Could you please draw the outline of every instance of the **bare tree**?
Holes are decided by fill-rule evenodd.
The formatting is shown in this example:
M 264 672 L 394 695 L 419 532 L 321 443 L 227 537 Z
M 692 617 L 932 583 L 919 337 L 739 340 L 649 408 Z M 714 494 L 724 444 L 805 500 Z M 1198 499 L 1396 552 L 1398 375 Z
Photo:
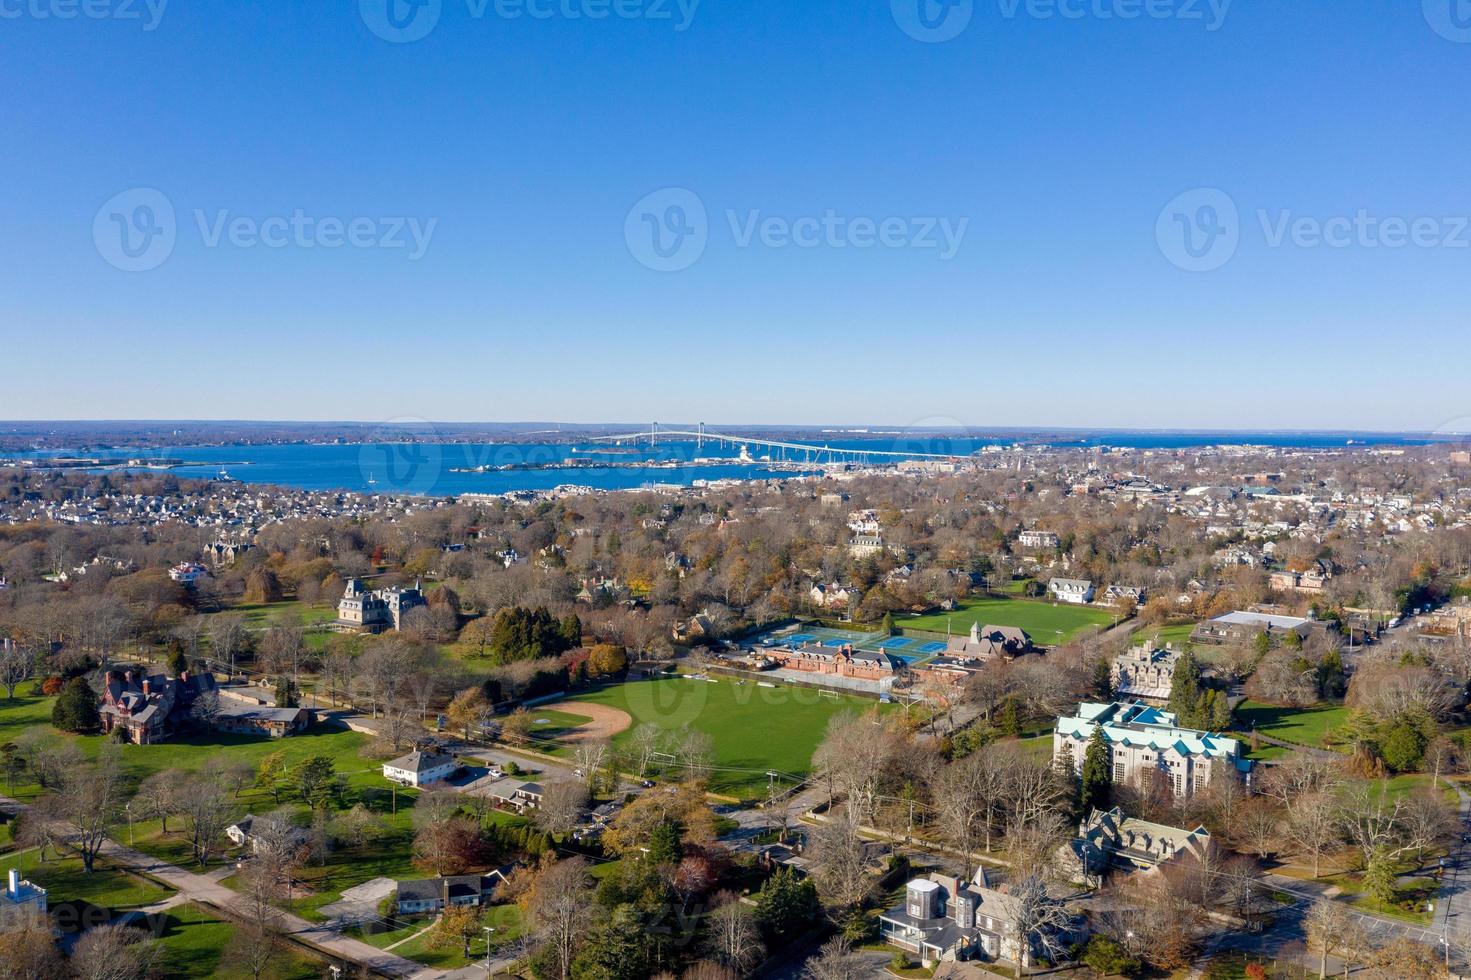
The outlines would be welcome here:
M 549 949 L 553 973 L 561 980 L 567 980 L 588 916 L 588 909 L 592 899 L 586 860 L 574 858 L 551 865 L 541 872 L 532 886 L 528 904 L 532 928 L 538 940 Z
M 15 689 L 22 683 L 30 679 L 34 674 L 36 660 L 34 651 L 22 645 L 4 639 L 0 652 L 0 685 L 5 688 L 8 701 L 15 698 Z
M 211 617 L 209 630 L 210 646 L 213 658 L 224 666 L 231 676 L 234 676 L 237 657 L 249 647 L 250 635 L 241 614 L 223 613 Z
M 80 766 L 67 775 L 56 795 L 57 814 L 65 824 L 66 838 L 81 859 L 85 873 L 92 873 L 97 855 L 106 841 L 109 830 L 115 824 L 123 803 L 123 791 L 119 763 L 114 747 L 105 744 L 96 763 Z
M 849 819 L 860 825 L 872 823 L 876 799 L 883 779 L 897 749 L 893 733 L 883 725 L 875 713 L 859 714 L 844 712 L 829 720 L 825 737 L 814 755 L 814 765 L 847 799 Z
M 1025 978 L 1034 950 L 1049 959 L 1055 959 L 1064 951 L 1063 938 L 1071 926 L 1072 916 L 1065 905 L 1049 896 L 1046 884 L 1040 875 L 1031 874 L 1011 887 L 1009 911 L 1010 926 L 1020 947 L 1017 958 L 1019 976 Z
M 641 777 L 646 775 L 656 755 L 663 744 L 664 732 L 657 724 L 645 723 L 634 729 L 630 736 L 627 750 L 633 766 Z
M 807 962 L 804 976 L 809 980 L 861 980 L 871 975 L 869 966 L 846 937 L 839 935 L 826 943 L 821 949 L 820 954 Z
M 1319 877 L 1322 854 L 1336 841 L 1339 828 L 1339 807 L 1331 792 L 1314 792 L 1293 802 L 1286 825 L 1287 834 L 1291 841 L 1312 858 L 1313 878 Z
M 152 973 L 160 951 L 157 945 L 145 937 L 141 930 L 118 924 L 90 928 L 77 939 L 70 961 L 72 973 L 78 980 L 144 980 Z
M 873 885 L 874 877 L 867 861 L 865 845 L 858 833 L 858 825 L 846 816 L 831 819 L 813 830 L 811 836 L 810 855 L 813 877 L 825 903 L 836 910 L 853 909 L 865 899 Z
M 162 833 L 169 833 L 168 820 L 181 812 L 180 791 L 187 777 L 181 770 L 165 770 L 151 774 L 143 779 L 128 806 L 130 817 L 139 820 L 160 819 Z
M 1309 947 L 1317 949 L 1320 959 L 1320 978 L 1327 977 L 1327 964 L 1330 956 L 1338 954 L 1346 955 L 1348 946 L 1352 937 L 1353 919 L 1346 907 L 1342 903 L 1330 898 L 1321 898 L 1314 902 L 1306 917 L 1305 923 Z
M 277 871 L 258 859 L 248 863 L 237 879 L 239 896 L 232 906 L 242 921 L 237 925 L 227 949 L 228 961 L 245 969 L 254 980 L 259 980 L 281 954 L 280 934 L 284 918 L 279 907 L 283 897 Z
M 561 837 L 570 833 L 582 823 L 589 797 L 587 788 L 583 783 L 572 780 L 561 780 L 547 785 L 541 804 L 533 813 L 533 819 L 537 826 L 548 833 Z
M 177 790 L 177 810 L 189 819 L 190 825 L 190 841 L 194 859 L 204 868 L 217 849 L 225 829 L 229 824 L 232 807 L 225 786 L 219 777 L 209 774 L 199 774 L 187 778 Z
M 739 975 L 748 975 L 763 961 L 765 950 L 755 921 L 753 909 L 742 903 L 732 895 L 724 895 L 724 900 L 711 912 L 706 921 L 708 940 L 712 952 L 718 960 Z

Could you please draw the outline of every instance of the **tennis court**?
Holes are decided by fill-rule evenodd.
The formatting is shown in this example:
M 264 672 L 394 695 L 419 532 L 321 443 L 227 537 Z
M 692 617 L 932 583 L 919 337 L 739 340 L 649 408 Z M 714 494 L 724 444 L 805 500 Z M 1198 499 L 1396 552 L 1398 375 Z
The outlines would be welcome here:
M 910 665 L 926 662 L 947 648 L 943 642 L 926 641 L 909 637 L 886 636 L 876 633 L 813 626 L 792 634 L 771 633 L 758 639 L 760 644 L 795 647 L 811 644 L 834 648 L 850 645 L 856 649 L 871 652 L 886 652 Z

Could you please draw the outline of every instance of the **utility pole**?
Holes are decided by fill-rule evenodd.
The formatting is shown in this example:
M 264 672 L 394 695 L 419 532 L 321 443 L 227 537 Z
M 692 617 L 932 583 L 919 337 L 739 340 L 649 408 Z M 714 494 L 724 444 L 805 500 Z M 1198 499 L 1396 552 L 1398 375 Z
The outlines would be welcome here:
M 485 967 L 487 978 L 491 977 L 491 964 L 492 936 L 495 927 L 483 926 L 483 930 L 486 934 L 486 944 L 487 942 Z

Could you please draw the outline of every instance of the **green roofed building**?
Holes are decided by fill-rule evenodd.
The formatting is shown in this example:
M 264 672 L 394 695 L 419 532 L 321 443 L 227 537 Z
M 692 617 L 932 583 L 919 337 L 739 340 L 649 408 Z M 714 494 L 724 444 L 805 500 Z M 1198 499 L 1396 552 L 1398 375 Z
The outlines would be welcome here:
M 1054 759 L 1070 760 L 1074 771 L 1081 772 L 1088 743 L 1095 730 L 1101 728 L 1110 749 L 1110 774 L 1112 783 L 1136 785 L 1153 774 L 1168 781 L 1176 796 L 1189 796 L 1206 787 L 1216 773 L 1224 771 L 1249 780 L 1251 767 L 1238 740 L 1178 726 L 1175 714 L 1137 702 L 1115 702 L 1110 704 L 1082 703 L 1074 716 L 1059 718 L 1054 737 Z

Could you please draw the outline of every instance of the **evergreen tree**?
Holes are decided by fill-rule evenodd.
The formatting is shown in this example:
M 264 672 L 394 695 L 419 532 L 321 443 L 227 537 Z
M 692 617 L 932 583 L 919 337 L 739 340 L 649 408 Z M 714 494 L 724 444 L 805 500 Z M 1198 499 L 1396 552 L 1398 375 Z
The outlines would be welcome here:
M 623 904 L 614 908 L 611 913 L 595 921 L 573 964 L 571 974 L 574 980 L 640 980 L 654 973 L 648 958 L 651 945 L 641 916 L 633 905 Z
M 892 612 L 885 612 L 881 625 L 881 632 L 886 636 L 894 636 L 896 632 L 894 620 Z
M 565 649 L 574 649 L 581 646 L 583 642 L 583 630 L 579 616 L 574 613 L 564 617 L 559 625 L 559 632 Z
M 1095 696 L 1104 702 L 1111 702 L 1115 696 L 1111 665 L 1108 660 L 1100 658 L 1094 663 L 1092 683 Z
M 296 684 L 289 678 L 284 676 L 278 679 L 275 690 L 275 695 L 277 707 L 286 708 L 292 708 L 299 707 L 299 694 Z
M 1374 850 L 1363 875 L 1364 885 L 1372 896 L 1381 902 L 1388 904 L 1394 900 L 1396 891 L 1396 876 L 1392 860 L 1383 848 Z
M 1101 725 L 1095 727 L 1086 749 L 1082 768 L 1080 801 L 1083 813 L 1091 813 L 1094 809 L 1103 810 L 1108 808 L 1111 792 L 1111 767 L 1109 746 Z
M 683 854 L 680 838 L 680 828 L 673 821 L 665 821 L 656 826 L 650 834 L 647 857 L 653 865 L 678 864 Z
M 1168 707 L 1170 711 L 1176 714 L 1181 724 L 1186 727 L 1201 727 L 1202 688 L 1200 666 L 1193 654 L 1187 652 L 1180 656 L 1175 665 L 1172 681 Z
M 1210 728 L 1214 731 L 1224 731 L 1230 728 L 1232 719 L 1232 713 L 1230 707 L 1229 697 L 1226 692 L 1214 692 L 1210 721 Z
M 83 678 L 77 676 L 67 683 L 53 707 L 52 722 L 55 727 L 65 732 L 80 733 L 96 731 L 100 726 L 100 716 L 97 703 L 97 697 Z
M 181 647 L 176 644 L 171 647 L 167 660 L 167 669 L 170 677 L 177 678 L 188 669 L 188 660 Z
M 1396 772 L 1406 772 L 1417 768 L 1422 764 L 1426 743 L 1423 733 L 1407 721 L 1402 721 L 1393 728 L 1383 743 L 1380 753 L 1386 765 Z
M 766 935 L 788 937 L 810 925 L 815 919 L 819 910 L 819 902 L 815 884 L 808 878 L 797 878 L 792 869 L 783 869 L 771 877 L 762 888 L 757 897 L 756 916 Z

